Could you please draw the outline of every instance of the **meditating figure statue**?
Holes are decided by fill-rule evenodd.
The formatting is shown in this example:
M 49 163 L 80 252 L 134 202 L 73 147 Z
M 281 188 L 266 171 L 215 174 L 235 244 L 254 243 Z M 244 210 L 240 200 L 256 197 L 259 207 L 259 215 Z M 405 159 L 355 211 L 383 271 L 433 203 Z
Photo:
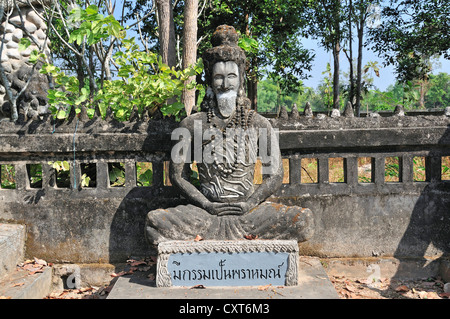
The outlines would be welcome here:
M 271 239 L 292 239 L 302 242 L 310 238 L 313 233 L 313 216 L 311 210 L 295 206 L 288 206 L 266 201 L 282 184 L 283 172 L 281 157 L 277 134 L 267 119 L 250 109 L 250 100 L 245 96 L 244 85 L 246 58 L 244 52 L 238 45 L 238 35 L 233 27 L 223 25 L 217 28 L 211 39 L 213 46 L 204 53 L 205 78 L 209 86 L 201 106 L 201 111 L 186 117 L 172 135 L 172 139 L 178 142 L 172 148 L 170 167 L 170 181 L 192 203 L 171 208 L 154 210 L 148 213 L 146 221 L 145 232 L 148 242 L 153 245 L 170 240 L 192 240 L 198 235 L 207 240 L 232 240 L 248 238 Z M 263 182 L 259 185 L 254 185 L 254 171 L 258 156 L 262 164 Z M 197 164 L 200 186 L 194 186 L 189 180 L 191 165 L 193 159 Z

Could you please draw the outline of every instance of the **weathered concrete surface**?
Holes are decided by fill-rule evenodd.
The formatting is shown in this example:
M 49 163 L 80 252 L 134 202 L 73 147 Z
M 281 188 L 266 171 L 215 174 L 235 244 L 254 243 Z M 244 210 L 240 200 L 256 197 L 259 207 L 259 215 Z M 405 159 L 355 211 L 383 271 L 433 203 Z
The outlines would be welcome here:
M 25 225 L 9 224 L 0 224 L 0 280 L 7 275 L 15 271 L 17 264 L 21 262 L 24 256 L 25 234 Z
M 49 295 L 51 291 L 52 269 L 51 267 L 44 267 L 42 273 L 38 273 L 31 275 L 25 270 L 19 270 L 12 273 L 4 278 L 0 281 L 0 296 L 13 299 L 41 299 Z
M 264 287 L 268 289 L 262 289 L 256 286 L 250 287 L 214 287 L 202 289 L 190 289 L 190 287 L 185 287 L 157 288 L 155 281 L 150 280 L 145 272 L 140 272 L 130 275 L 119 277 L 108 296 L 108 299 L 226 299 L 315 299 L 338 299 L 338 295 L 322 266 L 318 258 L 304 257 L 300 257 L 299 264 L 299 282 L 298 286 Z
M 121 123 L 96 119 L 80 121 L 75 135 L 76 120 L 65 123 L 55 123 L 55 127 L 48 121 L 35 121 L 20 125 L 8 122 L 0 122 L 0 162 L 15 164 L 17 190 L 0 189 L 0 222 L 19 223 L 27 226 L 27 257 L 38 257 L 50 262 L 101 263 L 125 262 L 129 256 L 144 256 L 153 252 L 144 239 L 145 216 L 150 210 L 188 204 L 173 188 L 163 183 L 163 162 L 170 157 L 170 132 L 177 124 L 170 121 L 138 121 Z M 428 156 L 435 159 L 450 155 L 449 118 L 444 116 L 391 117 L 383 118 L 308 118 L 301 116 L 296 120 L 278 120 L 275 126 L 279 128 L 283 155 L 298 165 L 301 156 L 319 158 L 319 184 L 300 184 L 300 166 L 290 166 L 290 184 L 284 184 L 272 201 L 309 208 L 314 213 L 315 235 L 306 243 L 301 245 L 300 253 L 324 257 L 378 256 L 411 257 L 434 257 L 449 253 L 450 233 L 450 182 L 440 180 L 440 161 L 430 161 L 428 182 L 414 183 L 412 177 L 412 156 Z M 93 161 L 97 166 L 97 188 L 81 188 L 77 177 L 78 186 L 65 189 L 54 187 L 54 173 L 48 161 L 73 160 L 74 140 L 76 148 L 76 164 Z M 398 183 L 384 183 L 384 174 L 376 166 L 375 183 L 358 184 L 355 163 L 358 156 L 373 156 L 377 165 L 385 156 L 402 156 L 402 181 Z M 328 183 L 327 161 L 322 165 L 322 160 L 331 157 L 353 158 L 354 162 L 347 161 L 348 177 L 346 183 Z M 125 187 L 109 187 L 106 168 L 110 161 L 125 163 Z M 153 185 L 149 187 L 136 187 L 136 170 L 134 163 L 140 161 L 153 163 Z M 27 163 L 41 163 L 43 168 L 43 188 L 30 188 L 26 174 Z
M 440 275 L 444 281 L 445 282 L 450 282 L 450 260 L 448 259 L 446 259 L 441 261 L 439 270 L 440 274 Z
M 385 278 L 403 280 L 411 280 L 421 278 L 426 278 L 442 276 L 442 266 L 445 260 L 435 259 L 400 259 L 387 257 L 379 258 L 374 257 L 370 258 L 326 258 L 321 260 L 328 275 L 333 276 L 344 276 L 350 279 L 359 280 L 373 276 L 377 278 Z
M 305 196 L 294 199 L 276 199 L 287 205 L 301 203 L 303 207 L 314 209 L 315 215 L 315 234 L 308 242 L 300 243 L 300 254 L 316 255 L 326 257 L 369 257 L 373 256 L 420 257 L 425 256 L 435 258 L 450 251 L 450 217 L 448 213 L 450 206 L 450 199 L 446 193 L 430 189 L 426 189 L 420 194 L 363 195 Z

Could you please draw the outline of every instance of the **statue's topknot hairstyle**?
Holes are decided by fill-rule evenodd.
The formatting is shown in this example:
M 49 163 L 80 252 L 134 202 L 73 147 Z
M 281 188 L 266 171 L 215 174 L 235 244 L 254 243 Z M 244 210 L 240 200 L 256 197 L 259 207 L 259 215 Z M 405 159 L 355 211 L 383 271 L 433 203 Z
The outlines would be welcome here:
M 244 92 L 246 61 L 245 53 L 238 45 L 239 35 L 232 26 L 224 25 L 220 25 L 213 34 L 211 40 L 213 47 L 206 50 L 203 55 L 203 59 L 205 70 L 205 78 L 207 83 L 211 83 L 212 69 L 215 63 L 222 62 L 233 61 L 238 65 L 240 74 L 240 91 Z

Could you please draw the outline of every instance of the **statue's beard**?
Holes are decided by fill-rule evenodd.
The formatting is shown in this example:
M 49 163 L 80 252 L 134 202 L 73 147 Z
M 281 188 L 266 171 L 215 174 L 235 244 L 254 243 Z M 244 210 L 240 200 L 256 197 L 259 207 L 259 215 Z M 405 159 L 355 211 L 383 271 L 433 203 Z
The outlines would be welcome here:
M 229 91 L 225 92 L 219 92 L 216 94 L 217 102 L 218 109 L 221 115 L 226 118 L 230 117 L 233 113 L 236 107 L 237 92 L 235 91 Z

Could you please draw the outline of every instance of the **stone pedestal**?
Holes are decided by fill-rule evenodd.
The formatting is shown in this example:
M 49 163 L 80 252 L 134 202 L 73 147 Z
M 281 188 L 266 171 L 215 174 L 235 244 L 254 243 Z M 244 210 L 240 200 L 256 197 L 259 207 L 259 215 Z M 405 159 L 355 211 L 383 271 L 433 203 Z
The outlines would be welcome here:
M 292 286 L 298 284 L 298 243 L 293 240 L 237 240 L 233 241 L 172 241 L 164 242 L 158 245 L 158 256 L 156 282 L 157 287 L 188 286 L 202 285 L 207 286 L 243 286 L 278 285 Z

